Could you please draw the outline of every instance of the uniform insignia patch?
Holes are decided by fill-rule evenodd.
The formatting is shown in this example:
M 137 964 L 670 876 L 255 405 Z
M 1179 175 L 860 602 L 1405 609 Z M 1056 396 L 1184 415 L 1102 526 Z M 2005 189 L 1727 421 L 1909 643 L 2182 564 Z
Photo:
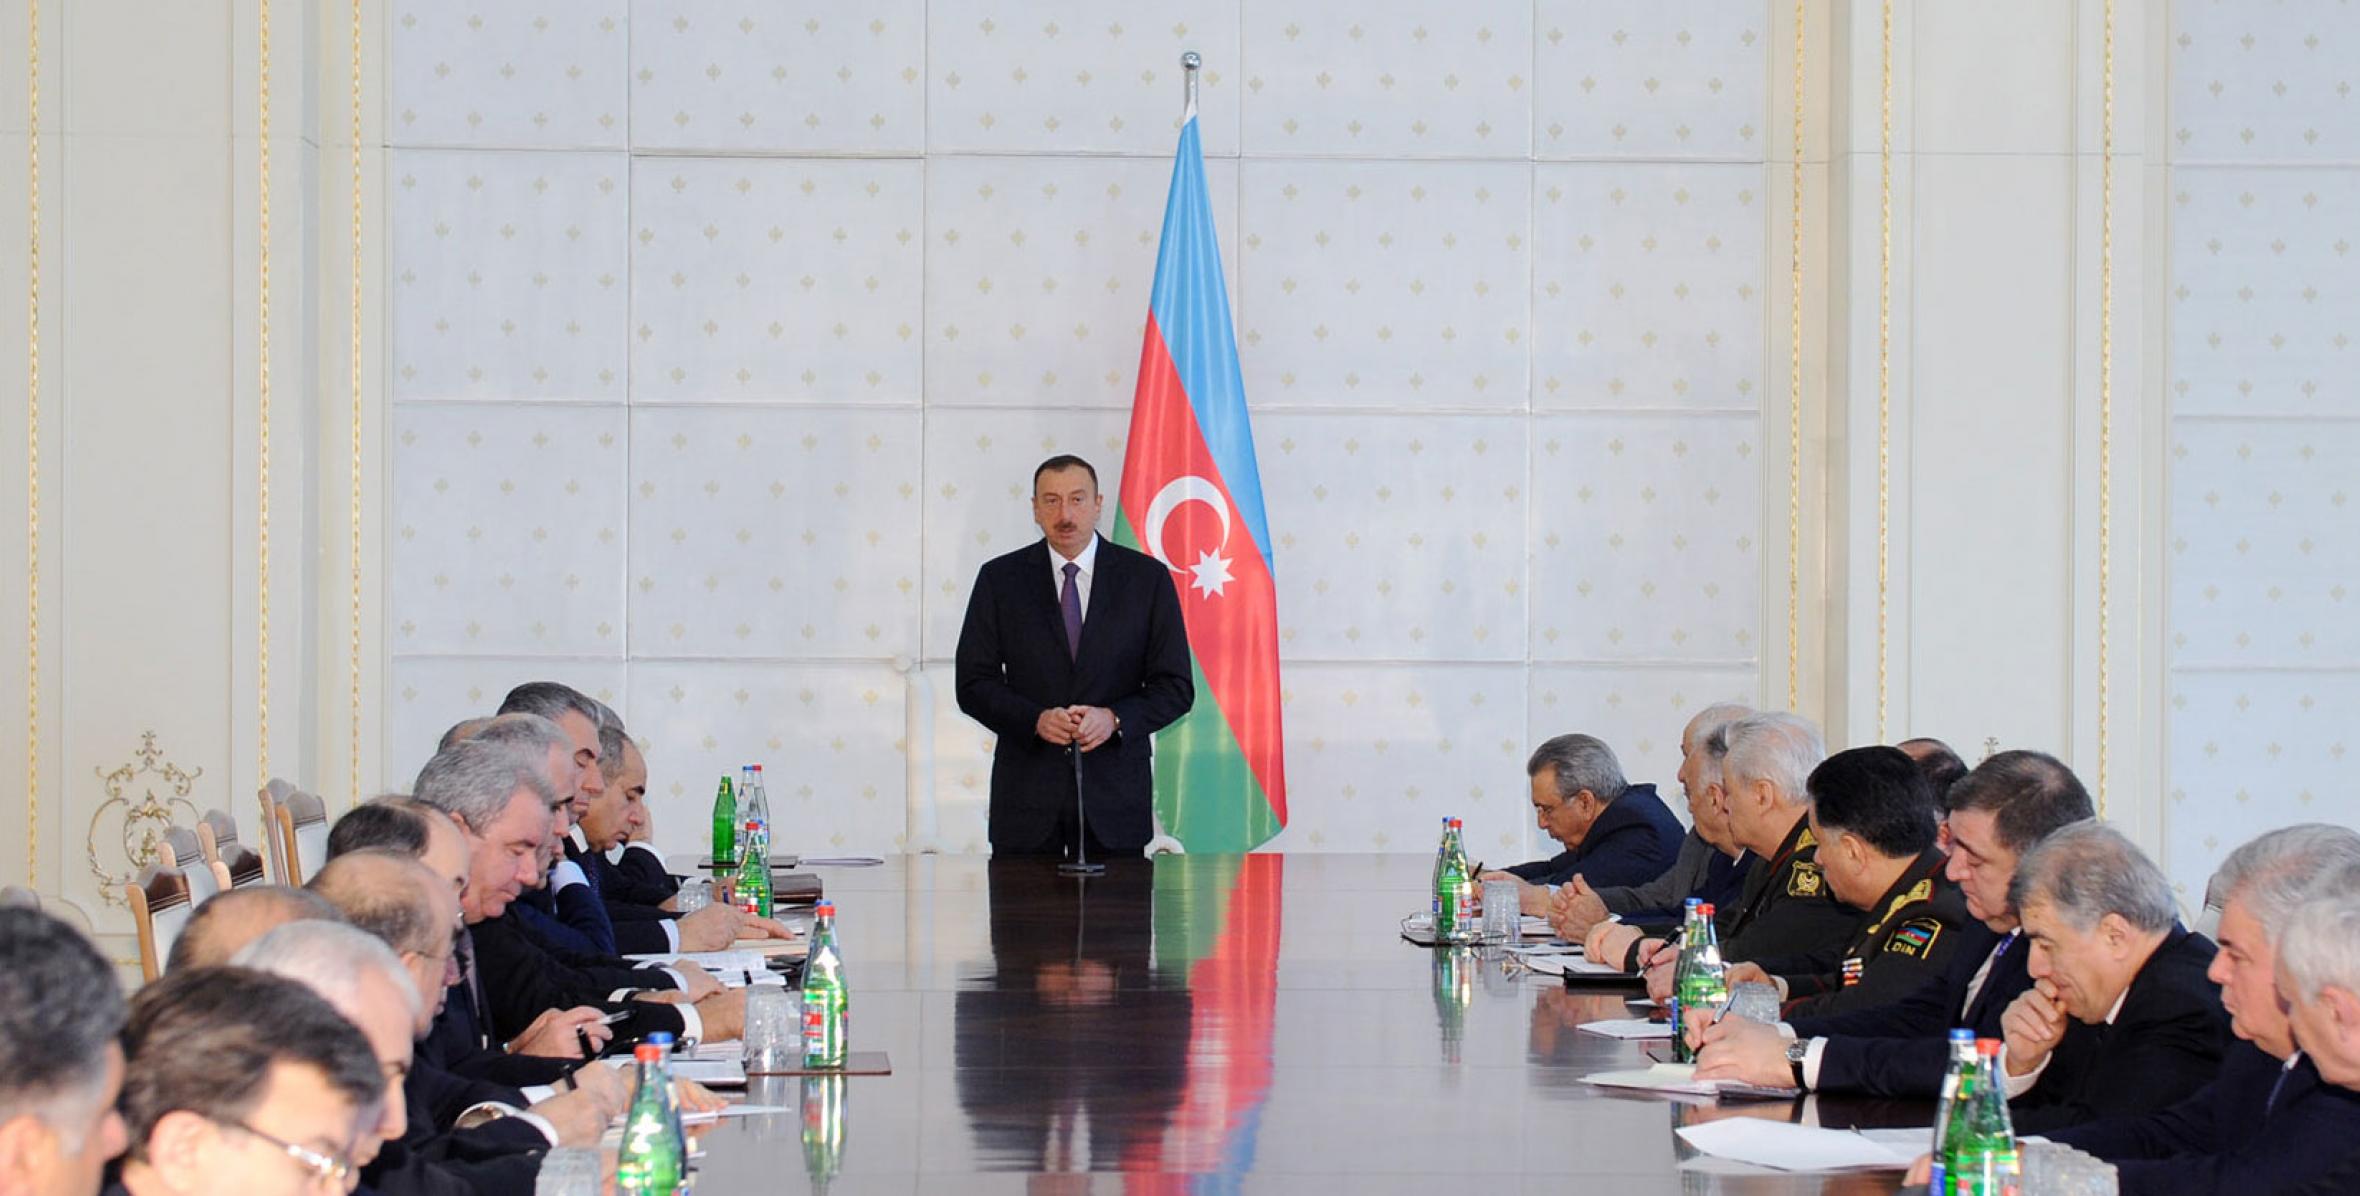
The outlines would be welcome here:
M 1798 862 L 1791 867 L 1786 892 L 1791 897 L 1817 897 L 1823 892 L 1824 884 L 1820 866 L 1810 862 Z
M 1909 920 L 1895 930 L 1885 946 L 1885 952 L 1901 954 L 1922 960 L 1926 957 L 1941 933 L 1942 925 L 1939 919 L 1929 917 Z
M 1844 958 L 1841 965 L 1842 975 L 1842 985 L 1847 988 L 1856 985 L 1861 979 L 1865 969 L 1864 961 L 1857 956 Z
M 1911 905 L 1930 900 L 1933 894 L 1933 885 L 1930 879 L 1920 881 L 1910 889 L 1890 902 L 1886 911 L 1887 917 Z

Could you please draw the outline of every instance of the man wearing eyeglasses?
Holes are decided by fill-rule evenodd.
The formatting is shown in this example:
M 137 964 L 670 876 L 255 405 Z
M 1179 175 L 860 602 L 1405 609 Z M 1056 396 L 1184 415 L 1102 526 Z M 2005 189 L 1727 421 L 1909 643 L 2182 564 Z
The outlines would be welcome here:
M 353 1154 L 362 1137 L 379 1128 L 386 1076 L 364 1033 L 300 983 L 239 968 L 200 968 L 168 976 L 143 990 L 133 1002 L 124 1036 L 128 1072 L 120 1104 L 131 1144 L 108 1196 L 338 1196 L 358 1182 Z

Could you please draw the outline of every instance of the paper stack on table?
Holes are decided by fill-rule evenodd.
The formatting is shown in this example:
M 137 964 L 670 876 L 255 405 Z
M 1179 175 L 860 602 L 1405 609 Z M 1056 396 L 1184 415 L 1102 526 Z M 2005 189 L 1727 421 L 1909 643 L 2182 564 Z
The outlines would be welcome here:
M 1589 961 L 1577 953 L 1530 953 L 1521 956 L 1521 962 L 1534 971 L 1549 975 L 1602 976 L 1617 976 L 1628 975 L 1613 967 Z
M 1668 1022 L 1657 1022 L 1645 1019 L 1612 1019 L 1585 1023 L 1579 1026 L 1579 1030 L 1611 1038 L 1629 1040 L 1670 1040 L 1671 1028 Z
M 1686 1063 L 1657 1063 L 1649 1068 L 1599 1073 L 1582 1077 L 1583 1082 L 1599 1086 L 1658 1092 L 1677 1095 L 1748 1096 L 1784 1099 L 1800 1094 L 1794 1089 L 1770 1089 L 1728 1080 L 1699 1081 L 1694 1077 L 1695 1065 Z
M 1792 1124 L 1745 1116 L 1677 1129 L 1679 1137 L 1701 1153 L 1783 1171 L 1808 1172 L 1860 1169 L 1905 1170 L 1922 1150 L 1907 1153 L 1858 1132 Z M 1921 1147 L 1930 1139 L 1930 1129 L 1910 1131 Z

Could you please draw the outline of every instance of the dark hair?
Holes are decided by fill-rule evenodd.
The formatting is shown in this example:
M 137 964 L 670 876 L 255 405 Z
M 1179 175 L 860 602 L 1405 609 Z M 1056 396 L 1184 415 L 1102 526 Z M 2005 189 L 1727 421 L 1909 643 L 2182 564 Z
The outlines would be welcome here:
M 2064 827 L 2096 816 L 2090 796 L 2075 774 L 2057 758 L 2037 751 L 2013 750 L 1991 755 L 1950 788 L 1946 799 L 1950 814 L 1973 809 L 1992 813 L 1999 845 L 2019 855 Z
M 1933 847 L 1938 837 L 1935 804 L 1930 786 L 1914 762 L 1900 750 L 1887 746 L 1867 746 L 1840 751 L 1818 764 L 1805 783 L 1820 827 L 1860 838 L 1885 857 L 1913 857 Z
M 87 939 L 61 920 L 33 908 L 0 908 L 0 1123 L 24 1115 L 55 1114 L 50 1104 L 62 1097 L 81 1094 L 94 1107 L 101 1097 L 105 1051 L 125 1022 L 125 1001 L 112 969 Z
M 372 1047 L 361 1031 L 302 983 L 242 968 L 216 967 L 171 974 L 143 989 L 132 1002 L 122 1041 L 128 1062 L 120 1107 L 131 1139 L 130 1156 L 144 1160 L 148 1138 L 164 1115 L 183 1110 L 225 1124 L 243 1119 L 263 1096 L 275 1063 L 316 1068 L 332 1089 L 362 1110 L 373 1106 L 385 1094 L 386 1080 Z
M 1049 458 L 1036 467 L 1033 477 L 1033 487 L 1037 493 L 1041 477 L 1046 473 L 1063 469 L 1079 468 L 1086 472 L 1090 478 L 1093 490 L 1097 489 L 1099 482 L 1098 476 L 1093 466 L 1085 460 L 1072 454 L 1059 454 Z
M 331 829 L 327 847 L 327 857 L 330 862 L 356 850 L 383 850 L 415 857 L 423 853 L 429 840 L 430 828 L 421 815 L 412 809 L 379 800 L 358 805 L 339 817 Z
M 522 684 L 508 692 L 495 714 L 502 715 L 523 713 L 537 715 L 557 724 L 566 712 L 578 713 L 588 721 L 594 731 L 603 726 L 609 714 L 602 704 L 573 688 L 557 682 L 541 681 Z
M 1938 808 L 1943 808 L 1949 789 L 1969 771 L 1961 757 L 1941 739 L 1930 737 L 1916 737 L 1899 742 L 1896 746 L 1912 759 L 1928 781 Z
M 430 896 L 421 884 L 421 876 L 438 883 L 412 855 L 373 847 L 332 858 L 306 887 L 334 904 L 349 924 L 378 938 L 394 950 L 430 954 L 450 942 L 451 926 L 438 923 Z
M 289 922 L 306 920 L 341 921 L 343 917 L 329 901 L 301 888 L 273 883 L 223 890 L 197 906 L 172 943 L 165 965 L 166 973 L 223 964 L 252 939 L 232 943 L 215 941 L 226 933 L 223 923 L 234 919 L 240 908 L 274 906 L 283 916 L 264 930 Z

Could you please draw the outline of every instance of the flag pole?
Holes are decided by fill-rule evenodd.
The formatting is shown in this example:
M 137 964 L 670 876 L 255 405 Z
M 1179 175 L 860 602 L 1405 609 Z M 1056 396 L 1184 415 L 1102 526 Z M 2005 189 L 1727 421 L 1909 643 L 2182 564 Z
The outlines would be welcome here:
M 1184 71 L 1185 101 L 1184 122 L 1195 117 L 1198 111 L 1198 82 L 1201 65 L 1201 55 L 1192 50 L 1183 53 L 1180 60 Z

